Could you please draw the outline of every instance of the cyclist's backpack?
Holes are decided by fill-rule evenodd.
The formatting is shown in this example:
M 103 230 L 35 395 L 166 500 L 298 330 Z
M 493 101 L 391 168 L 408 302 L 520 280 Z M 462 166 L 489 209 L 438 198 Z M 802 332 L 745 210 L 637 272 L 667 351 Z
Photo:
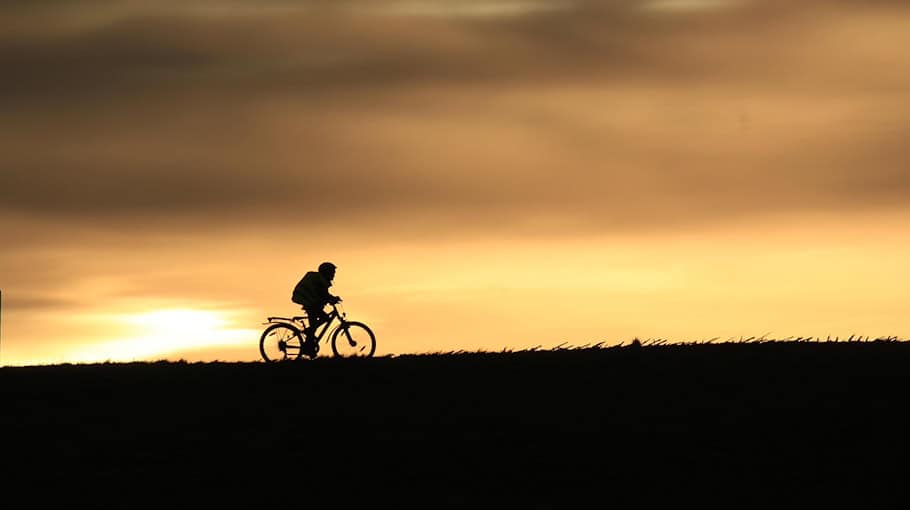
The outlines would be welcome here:
M 318 300 L 315 296 L 314 286 L 317 285 L 321 278 L 318 272 L 310 271 L 305 274 L 296 285 L 292 293 L 292 300 L 293 302 L 304 306 L 318 302 Z
M 302 278 L 296 285 L 293 291 L 291 301 L 299 305 L 304 305 L 305 303 L 304 279 Z

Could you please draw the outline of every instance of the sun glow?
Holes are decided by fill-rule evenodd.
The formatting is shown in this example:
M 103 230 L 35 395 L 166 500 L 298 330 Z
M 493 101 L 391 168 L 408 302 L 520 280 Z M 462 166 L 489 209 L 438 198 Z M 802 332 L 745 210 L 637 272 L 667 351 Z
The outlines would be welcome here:
M 91 350 L 78 353 L 74 356 L 76 362 L 147 360 L 182 351 L 188 351 L 205 348 L 244 345 L 249 343 L 258 335 L 257 331 L 234 327 L 234 323 L 229 312 L 194 309 L 175 308 L 120 315 L 113 318 L 123 332 L 115 340 L 98 345 L 92 346 Z

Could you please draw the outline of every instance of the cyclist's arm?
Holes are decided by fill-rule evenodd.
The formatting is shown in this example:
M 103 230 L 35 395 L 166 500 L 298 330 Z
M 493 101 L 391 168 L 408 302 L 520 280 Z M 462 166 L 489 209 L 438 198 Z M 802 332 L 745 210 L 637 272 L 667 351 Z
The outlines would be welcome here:
M 341 301 L 341 298 L 333 295 L 329 292 L 328 287 L 320 288 L 320 292 L 321 297 L 324 301 L 329 303 L 334 304 Z

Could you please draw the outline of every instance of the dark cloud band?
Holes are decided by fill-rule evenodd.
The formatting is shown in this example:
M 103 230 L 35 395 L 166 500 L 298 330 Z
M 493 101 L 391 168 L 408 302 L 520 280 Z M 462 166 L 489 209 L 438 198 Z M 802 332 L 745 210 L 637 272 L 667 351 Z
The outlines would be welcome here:
M 776 210 L 896 204 L 910 189 L 899 141 L 908 130 L 906 92 L 910 79 L 900 66 L 907 37 L 883 21 L 908 18 L 908 9 L 898 2 L 740 2 L 721 9 L 658 16 L 642 2 L 566 2 L 551 10 L 530 2 L 529 15 L 471 16 L 463 8 L 429 16 L 426 9 L 409 13 L 390 2 L 388 11 L 361 3 L 227 3 L 218 11 L 203 3 L 135 11 L 109 3 L 97 3 L 92 17 L 62 22 L 73 3 L 60 2 L 38 9 L 10 6 L 2 25 L 19 27 L 0 36 L 0 69 L 13 79 L 0 81 L 0 152 L 0 213 L 100 223 L 148 218 L 186 218 L 194 223 L 276 222 L 300 215 L 316 222 L 435 215 L 468 229 L 485 228 L 486 220 L 552 213 L 611 228 L 630 228 Z M 852 31 L 857 42 L 824 39 L 838 30 Z M 860 79 L 848 67 L 864 64 Z

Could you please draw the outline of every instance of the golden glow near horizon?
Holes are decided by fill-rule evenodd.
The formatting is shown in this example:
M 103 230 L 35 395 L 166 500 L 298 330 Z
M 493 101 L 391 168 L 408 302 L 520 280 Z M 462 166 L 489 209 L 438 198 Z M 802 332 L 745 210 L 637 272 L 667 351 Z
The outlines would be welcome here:
M 910 245 L 910 164 L 904 142 L 910 133 L 910 5 L 891 0 L 771 2 L 743 0 L 390 0 L 317 2 L 173 0 L 107 3 L 13 3 L 0 14 L 0 71 L 17 79 L 0 85 L 0 288 L 3 292 L 1 365 L 171 359 L 255 361 L 264 318 L 300 312 L 288 299 L 295 280 L 325 259 L 339 264 L 336 288 L 351 319 L 368 323 L 377 334 L 377 354 L 542 347 L 655 338 L 679 341 L 757 336 L 910 336 L 910 271 L 905 261 Z
M 424 243 L 414 240 L 383 245 L 372 242 L 336 242 L 339 267 L 336 288 L 351 319 L 370 323 L 379 337 L 378 354 L 467 350 L 495 350 L 597 343 L 616 344 L 636 337 L 686 341 L 768 335 L 769 339 L 802 336 L 906 336 L 910 321 L 904 312 L 910 273 L 902 255 L 910 249 L 910 242 L 898 229 L 910 216 L 903 214 L 828 223 L 813 218 L 776 222 L 741 233 L 735 224 L 645 237 L 565 238 L 558 241 L 525 239 L 463 239 Z M 298 313 L 286 296 L 299 268 L 295 260 L 268 269 L 253 262 L 255 270 L 237 277 L 233 288 L 248 290 L 249 306 L 239 307 L 226 304 L 192 308 L 134 304 L 114 313 L 82 313 L 98 340 L 83 339 L 74 348 L 66 347 L 67 327 L 59 328 L 51 340 L 45 332 L 20 329 L 31 320 L 18 314 L 5 317 L 5 337 L 18 340 L 4 345 L 4 364 L 32 364 L 44 360 L 78 362 L 143 359 L 232 360 L 257 361 L 257 342 L 266 316 Z M 285 247 L 295 251 L 299 245 L 266 235 L 255 244 L 263 249 L 263 259 Z M 62 341 L 63 351 L 51 348 L 50 340 Z M 179 265 L 195 266 L 189 259 L 181 258 Z M 212 277 L 227 271 L 215 267 Z M 116 297 L 117 288 L 103 291 Z
M 107 359 L 119 360 L 128 359 L 143 359 L 188 350 L 196 350 L 208 347 L 241 345 L 249 342 L 250 329 L 236 327 L 224 312 L 205 310 L 179 309 L 163 309 L 122 316 L 115 316 L 114 319 L 122 324 L 128 337 L 114 343 L 100 346 L 92 356 L 92 360 Z
M 79 342 L 71 347 L 62 342 L 67 336 L 66 328 L 59 328 L 52 338 L 41 334 L 29 340 L 48 346 L 57 341 L 63 347 L 46 351 L 43 357 L 35 359 L 9 360 L 4 364 L 37 364 L 66 362 L 75 363 L 119 362 L 182 358 L 179 353 L 238 347 L 243 348 L 249 346 L 251 337 L 259 332 L 235 321 L 230 312 L 185 308 L 152 310 L 140 312 L 102 313 L 88 313 L 81 315 L 79 321 L 88 324 L 97 340 Z M 68 323 L 67 318 L 62 318 L 60 325 Z

